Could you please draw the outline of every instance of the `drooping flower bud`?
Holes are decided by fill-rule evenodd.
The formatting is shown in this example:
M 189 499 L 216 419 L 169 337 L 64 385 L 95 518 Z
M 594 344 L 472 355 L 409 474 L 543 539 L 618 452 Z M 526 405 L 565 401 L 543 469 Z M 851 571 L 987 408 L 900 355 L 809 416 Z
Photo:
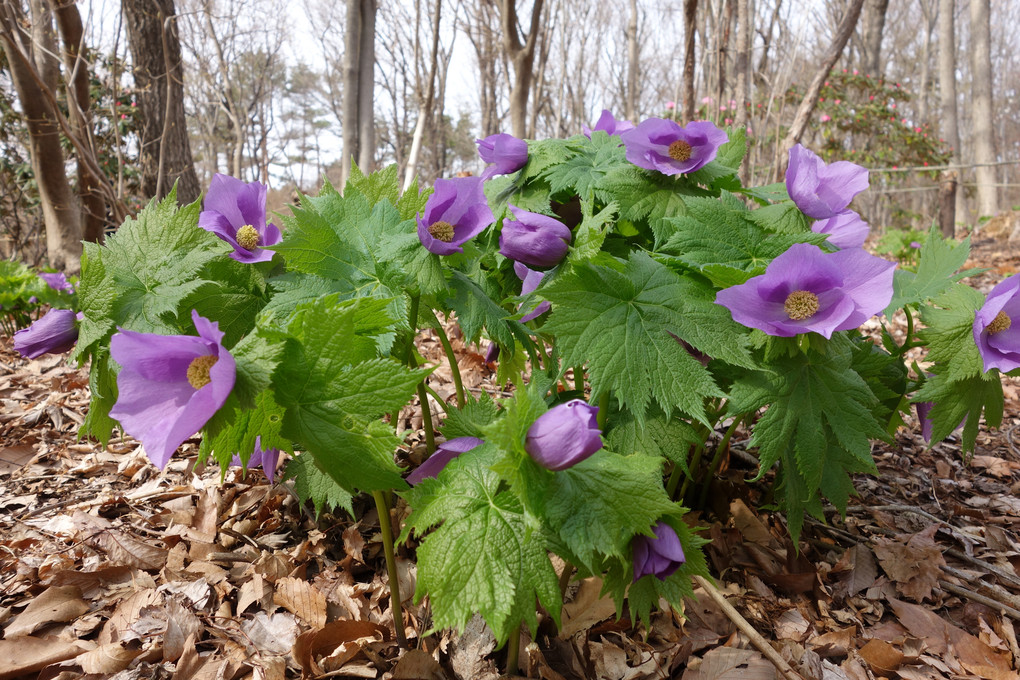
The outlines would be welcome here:
M 26 358 L 33 359 L 48 353 L 62 353 L 71 349 L 75 344 L 78 338 L 78 331 L 75 312 L 64 309 L 52 309 L 27 328 L 17 331 L 14 335 L 14 348 Z
M 474 437 L 459 437 L 447 441 L 439 445 L 435 452 L 417 468 L 409 474 L 406 480 L 411 486 L 417 485 L 427 478 L 436 478 L 449 462 L 461 454 L 471 450 L 483 444 L 484 440 Z
M 563 470 L 584 460 L 603 447 L 600 431 L 597 422 L 598 407 L 594 407 L 579 399 L 575 399 L 556 406 L 537 418 L 526 433 L 525 448 L 538 465 L 554 471 Z
M 653 528 L 654 537 L 642 535 L 635 537 L 632 544 L 634 567 L 634 578 L 635 582 L 644 576 L 651 575 L 663 581 L 675 572 L 686 560 L 680 540 L 674 529 L 664 521 L 659 520 Z
M 828 219 L 845 210 L 855 196 L 869 187 L 868 169 L 847 161 L 838 161 L 827 165 L 820 157 L 798 143 L 790 150 L 788 167 L 785 177 L 788 192 L 792 200 L 805 215 L 817 219 Z
M 559 263 L 567 253 L 572 236 L 568 227 L 553 217 L 527 211 L 510 205 L 509 208 L 517 220 L 504 220 L 500 238 L 500 253 L 509 259 L 532 266 L 543 267 L 552 267 Z

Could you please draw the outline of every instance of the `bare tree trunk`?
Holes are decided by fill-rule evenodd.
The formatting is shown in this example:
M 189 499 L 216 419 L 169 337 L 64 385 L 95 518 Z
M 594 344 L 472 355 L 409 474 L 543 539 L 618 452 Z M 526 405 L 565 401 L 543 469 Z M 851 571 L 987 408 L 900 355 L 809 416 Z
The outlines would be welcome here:
M 142 122 L 140 155 L 141 167 L 141 189 L 144 196 L 162 198 L 176 182 L 178 201 L 184 205 L 199 198 L 201 189 L 195 170 L 185 116 L 184 103 L 183 68 L 180 43 L 173 0 L 122 0 L 121 6 L 125 19 L 134 68 L 133 72 Z M 160 160 L 162 156 L 162 175 Z
M 65 169 L 65 156 L 61 146 L 60 125 L 44 89 L 55 93 L 59 76 L 59 63 L 56 59 L 57 49 L 52 25 L 53 17 L 43 0 L 32 0 L 31 37 L 21 28 L 27 23 L 18 3 L 4 3 L 0 8 L 0 42 L 7 56 L 12 82 L 19 98 L 29 134 L 29 149 L 34 174 L 39 193 L 46 233 L 47 256 L 52 267 L 75 273 L 80 269 L 81 241 L 81 223 L 79 206 L 70 186 Z
M 921 0 L 920 4 L 925 28 L 922 56 L 920 87 L 920 91 L 918 95 L 918 120 L 922 123 L 928 122 L 930 117 L 931 62 L 932 42 L 932 37 L 938 17 L 937 8 L 933 0 Z
M 358 161 L 360 169 L 365 173 L 375 171 L 375 129 L 374 106 L 375 70 L 375 21 L 378 6 L 376 0 L 361 0 L 361 28 L 358 69 Z
M 521 138 L 527 137 L 527 110 L 532 81 L 533 67 L 542 12 L 544 7 L 544 0 L 534 0 L 530 25 L 527 35 L 522 37 L 518 31 L 518 22 L 516 0 L 500 0 L 503 47 L 513 66 L 513 81 L 509 95 L 512 135 Z
M 638 15 L 637 0 L 630 0 L 630 13 L 626 31 L 626 37 L 628 52 L 627 88 L 626 88 L 624 117 L 628 120 L 635 121 L 637 114 L 638 82 L 639 72 Z
M 499 115 L 497 109 L 497 55 L 494 47 L 498 42 L 496 34 L 490 22 L 491 12 L 496 9 L 492 4 L 494 0 L 482 0 L 474 5 L 473 19 L 467 27 L 467 35 L 474 48 L 478 62 L 479 90 L 479 123 L 481 136 L 486 137 L 499 131 Z
M 777 151 L 773 165 L 773 178 L 783 177 L 790 149 L 799 142 L 807 126 L 808 121 L 817 103 L 820 91 L 833 66 L 839 58 L 853 32 L 861 12 L 864 0 L 852 0 L 838 27 L 831 46 L 803 97 L 795 115 L 794 120 L 786 137 Z
M 990 0 L 970 0 L 970 31 L 972 39 L 972 102 L 971 116 L 973 124 L 974 148 L 974 158 L 976 165 L 977 192 L 979 216 L 992 216 L 998 213 L 997 192 L 997 168 L 990 166 L 996 161 L 994 140 L 990 32 Z
M 694 100 L 695 54 L 698 0 L 684 0 L 683 8 L 684 12 L 685 44 L 683 78 L 683 95 L 682 100 L 683 112 L 682 119 L 685 124 L 694 118 L 695 105 Z
M 958 108 L 956 82 L 955 0 L 939 0 L 938 18 L 939 64 L 939 81 L 942 137 L 951 147 L 951 163 L 957 166 L 960 162 L 960 138 L 958 124 Z M 961 193 L 956 191 L 956 201 L 955 218 L 957 222 L 963 222 L 965 218 Z
M 863 64 L 864 73 L 879 79 L 882 75 L 881 47 L 889 0 L 867 0 L 867 6 L 864 12 L 865 17 L 864 24 L 864 41 L 865 60 Z
M 749 7 L 751 0 L 736 0 L 738 4 L 737 9 L 737 28 L 735 60 L 734 68 L 735 74 L 735 97 L 737 109 L 733 115 L 734 123 L 740 127 L 746 127 L 748 119 L 748 104 L 750 100 L 750 79 L 749 75 L 750 61 L 749 52 L 752 26 L 750 18 L 753 14 Z M 749 168 L 745 163 L 744 170 L 746 173 Z
M 436 0 L 433 14 L 432 31 L 432 43 L 428 74 L 423 93 L 419 92 L 419 109 L 411 147 L 408 158 L 403 185 L 403 191 L 407 190 L 411 184 L 415 175 L 417 162 L 420 151 L 426 120 L 433 116 L 435 86 L 435 82 L 438 65 L 438 59 L 440 20 L 442 0 Z
M 341 184 L 345 184 L 351 170 L 352 162 L 360 156 L 359 146 L 358 95 L 359 87 L 360 35 L 362 30 L 360 0 L 346 0 L 345 51 L 343 65 L 344 75 L 342 113 L 343 117 L 341 125 L 342 131 L 343 156 L 341 166 Z
M 89 72 L 87 63 L 81 54 L 84 44 L 83 26 L 78 9 L 73 0 L 54 0 L 53 6 L 63 45 L 62 54 L 68 81 L 68 117 L 72 129 L 82 144 L 87 144 L 93 158 L 95 157 L 95 147 L 91 136 Z M 82 154 L 77 154 L 78 194 L 82 210 L 82 238 L 87 241 L 98 242 L 102 241 L 106 220 L 106 204 L 100 191 L 100 180 L 94 173 L 88 161 Z

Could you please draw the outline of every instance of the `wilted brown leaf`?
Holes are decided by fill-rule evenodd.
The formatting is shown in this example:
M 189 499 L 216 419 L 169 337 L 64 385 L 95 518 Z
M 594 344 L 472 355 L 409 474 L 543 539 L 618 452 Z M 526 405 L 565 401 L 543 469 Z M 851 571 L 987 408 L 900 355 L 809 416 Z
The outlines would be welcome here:
M 352 656 L 359 650 L 358 643 L 389 639 L 389 631 L 377 624 L 367 621 L 342 620 L 326 624 L 322 629 L 305 632 L 298 637 L 293 647 L 293 657 L 306 673 L 321 674 L 323 669 L 319 666 L 320 658 L 330 656 L 343 646 L 354 643 Z
M 27 635 L 50 623 L 71 621 L 89 610 L 88 604 L 82 600 L 80 588 L 73 586 L 52 586 L 32 600 L 26 608 L 4 631 L 4 638 L 9 639 Z
M 920 602 L 931 597 L 932 590 L 938 585 L 938 579 L 945 562 L 941 549 L 934 541 L 933 537 L 938 528 L 938 524 L 932 524 L 920 532 L 910 536 L 902 536 L 895 539 L 877 538 L 874 543 L 875 554 L 884 570 L 896 583 L 897 590 L 910 599 Z
M 0 680 L 7 680 L 24 676 L 34 673 L 49 665 L 73 658 L 92 646 L 87 642 L 60 640 L 55 637 L 39 638 L 28 636 L 24 636 L 11 640 L 0 640 Z
M 125 669 L 142 653 L 141 643 L 137 640 L 131 640 L 106 644 L 78 656 L 75 660 L 82 668 L 85 673 L 99 674 L 106 673 L 116 673 Z
M 591 577 L 582 580 L 578 589 L 572 600 L 564 605 L 562 613 L 562 624 L 558 636 L 563 639 L 568 639 L 576 633 L 608 618 L 615 616 L 616 612 L 615 604 L 610 596 L 600 596 L 603 583 L 602 579 L 597 577 Z
M 326 596 L 306 581 L 290 577 L 286 577 L 277 581 L 274 597 L 274 601 L 296 615 L 314 629 L 321 629 L 326 624 Z
M 758 652 L 751 649 L 740 649 L 729 647 L 718 647 L 706 653 L 697 668 L 689 667 L 682 676 L 682 680 L 774 680 L 777 676 L 776 668 Z
M 298 623 L 292 615 L 280 612 L 270 615 L 260 611 L 251 619 L 244 621 L 241 626 L 251 643 L 260 653 L 281 655 L 289 652 L 293 646 L 298 634 Z
M 872 671 L 879 675 L 884 675 L 896 671 L 903 662 L 904 656 L 901 652 L 887 642 L 877 639 L 871 639 L 859 652 L 860 656 L 866 660 Z

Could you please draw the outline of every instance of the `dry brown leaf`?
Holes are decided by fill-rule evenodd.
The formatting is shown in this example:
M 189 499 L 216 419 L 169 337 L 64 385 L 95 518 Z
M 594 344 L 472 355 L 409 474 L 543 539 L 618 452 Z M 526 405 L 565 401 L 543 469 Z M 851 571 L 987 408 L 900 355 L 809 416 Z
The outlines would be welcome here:
M 321 629 L 326 623 L 326 599 L 324 594 L 305 581 L 290 576 L 277 580 L 274 601 L 296 615 L 314 629 Z
M 731 502 L 729 510 L 735 526 L 745 540 L 764 547 L 778 547 L 778 543 L 758 517 L 756 513 L 749 509 L 742 500 L 737 499 Z
M 363 563 L 364 561 L 362 554 L 365 546 L 365 542 L 363 537 L 360 532 L 360 527 L 359 523 L 355 523 L 343 531 L 342 536 L 344 547 L 344 552 L 356 562 Z
M 874 555 L 868 546 L 861 544 L 856 544 L 848 549 L 833 568 L 832 572 L 838 572 L 838 584 L 835 589 L 834 596 L 838 594 L 844 597 L 852 597 L 874 585 L 877 575 L 877 567 Z
M 31 601 L 26 608 L 4 631 L 4 637 L 8 639 L 31 634 L 40 628 L 51 623 L 71 621 L 89 610 L 89 606 L 82 598 L 80 589 L 76 586 L 52 586 Z
M 791 609 L 784 612 L 774 621 L 774 627 L 777 638 L 781 640 L 785 639 L 789 640 L 802 641 L 810 629 L 810 623 L 798 609 Z
M 81 653 L 89 649 L 91 645 L 78 641 L 61 640 L 54 637 L 40 638 L 24 636 L 11 640 L 0 640 L 0 680 L 7 680 L 32 674 L 52 664 L 76 657 Z
M 163 599 L 162 595 L 153 588 L 138 591 L 119 603 L 100 633 L 98 641 L 101 645 L 122 640 L 136 621 L 140 618 L 140 613 L 143 608 L 161 604 Z
M 938 524 L 932 524 L 920 532 L 910 536 L 901 536 L 896 539 L 878 538 L 874 541 L 875 554 L 885 572 L 896 584 L 897 590 L 905 596 L 915 601 L 920 602 L 930 598 L 932 591 L 938 584 L 941 569 L 945 564 L 941 549 L 934 541 L 934 534 L 938 528 Z
M 286 676 L 286 658 L 279 656 L 263 656 L 253 661 L 253 672 L 254 680 L 285 680 Z
M 389 631 L 376 623 L 365 621 L 340 620 L 332 622 L 319 629 L 306 632 L 300 635 L 294 643 L 292 653 L 293 657 L 306 673 L 322 674 L 323 670 L 319 665 L 319 659 L 332 655 L 336 650 L 349 643 L 370 642 L 389 639 Z
M 864 659 L 875 673 L 881 675 L 895 672 L 903 662 L 904 656 L 901 652 L 887 642 L 877 639 L 870 639 L 859 652 L 860 656 Z
M 106 553 L 110 566 L 124 565 L 138 569 L 156 571 L 162 568 L 166 562 L 167 556 L 167 550 L 137 539 L 122 531 L 115 529 L 106 529 L 95 533 L 84 542 Z
M 446 675 L 441 666 L 432 655 L 420 649 L 412 649 L 402 655 L 391 671 L 391 680 L 446 680 Z
M 1020 463 L 1005 460 L 997 457 L 986 455 L 973 455 L 970 460 L 970 464 L 975 467 L 980 469 L 984 469 L 987 473 L 1000 478 L 1012 478 L 1013 472 L 1020 468 Z
M 706 653 L 697 668 L 689 667 L 682 676 L 682 680 L 775 680 L 777 676 L 776 668 L 758 652 L 751 649 L 740 649 L 729 647 L 719 647 Z
M 269 615 L 264 612 L 259 612 L 252 619 L 242 622 L 241 627 L 251 643 L 260 653 L 282 655 L 290 651 L 294 645 L 298 632 L 298 624 L 294 617 L 290 614 L 279 612 Z
M 142 654 L 141 643 L 137 640 L 131 640 L 106 644 L 78 656 L 75 660 L 85 673 L 95 674 L 108 673 L 116 673 L 125 669 L 138 657 Z
M 603 583 L 602 579 L 597 577 L 591 577 L 582 580 L 573 600 L 564 605 L 562 615 L 562 624 L 558 637 L 562 639 L 568 639 L 578 632 L 590 628 L 592 625 L 616 615 L 616 609 L 615 604 L 610 596 L 600 596 Z
M 451 646 L 450 657 L 450 665 L 456 677 L 461 679 L 484 680 L 494 680 L 500 676 L 492 659 L 488 656 L 496 647 L 495 637 L 482 618 L 476 614 L 467 622 L 462 635 L 454 637 Z
M 841 658 L 846 656 L 853 645 L 856 633 L 855 628 L 847 627 L 810 638 L 807 642 L 808 647 L 823 658 Z
M 188 608 L 184 606 L 174 597 L 168 597 L 165 610 L 167 615 L 166 631 L 163 640 L 163 661 L 175 661 L 181 657 L 187 648 L 188 641 L 193 638 L 197 639 L 201 634 L 204 628 L 202 621 Z
M 248 607 L 257 602 L 264 608 L 272 603 L 273 589 L 272 585 L 265 580 L 260 573 L 255 572 L 251 578 L 240 586 L 238 593 L 236 615 L 240 616 L 246 611 Z

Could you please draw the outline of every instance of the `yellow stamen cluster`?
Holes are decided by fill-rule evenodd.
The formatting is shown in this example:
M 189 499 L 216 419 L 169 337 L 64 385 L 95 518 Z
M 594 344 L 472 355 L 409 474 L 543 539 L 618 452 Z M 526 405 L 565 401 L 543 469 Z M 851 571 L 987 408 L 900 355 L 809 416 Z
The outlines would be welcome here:
M 668 150 L 669 156 L 674 160 L 682 162 L 690 160 L 692 153 L 692 148 L 690 144 L 683 140 L 676 140 L 669 145 Z
M 1007 330 L 1011 327 L 1011 318 L 1003 311 L 999 311 L 998 313 L 992 321 L 986 328 L 989 335 L 992 335 Z
M 236 235 L 236 240 L 239 246 L 244 249 L 250 251 L 254 250 L 259 244 L 259 235 L 257 230 L 251 225 L 246 224 L 237 230 Z
M 428 227 L 428 232 L 436 239 L 448 243 L 452 242 L 454 235 L 454 226 L 448 222 L 444 221 L 437 221 Z
M 202 388 L 210 382 L 210 370 L 218 362 L 218 357 L 213 355 L 201 355 L 192 360 L 187 370 L 187 378 L 190 385 L 197 390 Z
M 819 310 L 819 301 L 817 295 L 808 291 L 799 290 L 789 294 L 784 304 L 784 309 L 789 318 L 796 321 L 807 319 L 813 316 Z

